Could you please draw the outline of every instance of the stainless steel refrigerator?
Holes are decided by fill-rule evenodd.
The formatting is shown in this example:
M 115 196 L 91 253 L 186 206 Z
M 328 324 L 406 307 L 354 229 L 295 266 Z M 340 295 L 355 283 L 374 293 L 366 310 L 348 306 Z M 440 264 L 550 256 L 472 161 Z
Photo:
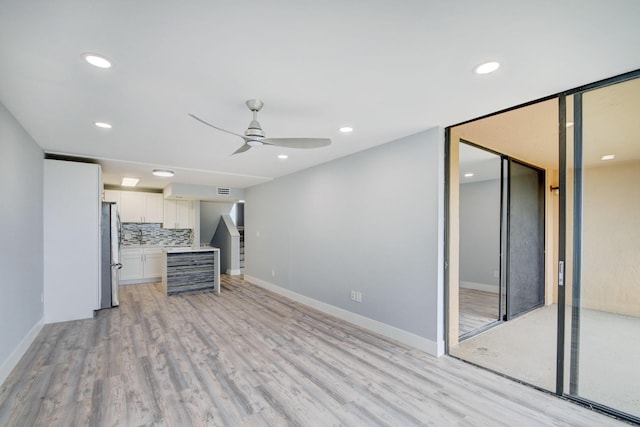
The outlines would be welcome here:
M 101 281 L 100 304 L 101 309 L 114 307 L 119 305 L 119 271 L 122 266 L 120 259 L 121 225 L 116 203 L 106 202 L 102 202 L 102 209 L 101 232 Z

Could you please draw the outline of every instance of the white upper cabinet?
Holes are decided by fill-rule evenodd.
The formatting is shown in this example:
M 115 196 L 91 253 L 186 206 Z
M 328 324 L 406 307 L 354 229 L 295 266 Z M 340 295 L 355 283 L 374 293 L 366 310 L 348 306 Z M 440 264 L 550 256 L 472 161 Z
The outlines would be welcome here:
M 164 200 L 164 219 L 163 228 L 172 229 L 182 229 L 193 228 L 194 204 L 192 201 L 182 200 Z
M 144 222 L 145 204 L 143 193 L 122 191 L 121 194 L 121 202 L 119 206 L 120 216 L 122 222 L 132 223 L 130 222 L 139 223 Z
M 119 209 L 122 222 L 131 223 L 161 223 L 164 221 L 163 202 L 163 196 L 159 193 L 150 193 L 126 191 L 120 191 Z M 107 191 L 115 191 L 113 190 L 105 190 L 105 201 L 107 197 Z M 112 194 L 110 197 L 114 197 Z
M 114 202 L 118 204 L 119 206 L 121 203 L 121 191 L 115 190 L 104 190 L 103 197 L 103 201 L 108 202 Z
M 145 209 L 144 222 L 151 223 L 162 223 L 164 220 L 163 203 L 164 199 L 162 194 L 158 193 L 141 193 L 145 195 Z

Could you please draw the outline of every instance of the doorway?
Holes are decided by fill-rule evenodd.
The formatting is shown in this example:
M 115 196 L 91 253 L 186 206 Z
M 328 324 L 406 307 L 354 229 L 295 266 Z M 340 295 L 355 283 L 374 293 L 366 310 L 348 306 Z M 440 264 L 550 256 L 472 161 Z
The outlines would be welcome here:
M 640 356 L 640 268 L 640 214 L 640 120 L 640 69 L 633 72 L 565 92 L 554 97 L 447 129 L 447 246 L 446 273 L 448 308 L 447 317 L 447 353 L 520 381 L 552 392 L 633 422 L 640 423 L 640 371 L 636 366 Z M 507 319 L 467 340 L 460 341 L 458 311 L 462 273 L 460 254 L 462 237 L 460 188 L 463 184 L 461 142 L 471 140 L 489 150 L 503 153 L 525 162 L 503 162 L 502 166 L 527 176 L 525 186 L 544 181 L 537 203 L 532 199 L 524 200 L 522 212 L 542 209 L 545 221 L 502 225 L 501 248 L 508 239 L 510 245 L 531 244 L 526 238 L 517 244 L 516 229 L 543 228 L 544 243 L 532 242 L 538 256 L 527 255 L 517 264 L 501 262 L 500 285 L 505 287 L 504 301 Z M 522 293 L 518 301 L 509 300 L 505 279 L 512 270 L 530 262 L 544 264 L 544 293 Z M 542 176 L 522 167 L 531 163 L 545 170 Z M 519 209 L 503 200 L 502 209 Z M 545 249 L 541 259 L 538 252 L 541 246 Z M 526 271 L 517 274 L 529 277 Z
M 515 110 L 449 128 L 448 159 L 448 282 L 447 352 L 451 355 L 550 391 L 555 391 L 556 331 L 557 309 L 554 303 L 557 295 L 553 267 L 557 258 L 555 234 L 557 229 L 557 194 L 549 189 L 558 185 L 558 98 L 543 101 Z M 475 221 L 470 227 L 466 216 L 485 215 L 488 207 L 479 201 L 468 203 L 468 189 L 481 186 L 469 182 L 466 160 L 469 145 L 493 158 L 492 178 L 484 181 L 485 195 L 479 198 L 490 202 L 493 221 Z M 490 294 L 491 318 L 472 332 L 463 329 L 468 281 L 492 286 L 494 291 Z M 468 277 L 466 265 L 470 257 L 474 261 L 482 260 L 485 267 L 484 276 Z M 476 244 L 475 254 L 464 254 L 469 236 Z M 491 233 L 491 238 L 481 237 L 481 233 Z
M 510 320 L 544 304 L 544 171 L 506 156 L 478 146 L 468 141 L 461 140 L 459 146 L 459 277 L 459 339 L 463 340 L 474 336 L 503 321 Z

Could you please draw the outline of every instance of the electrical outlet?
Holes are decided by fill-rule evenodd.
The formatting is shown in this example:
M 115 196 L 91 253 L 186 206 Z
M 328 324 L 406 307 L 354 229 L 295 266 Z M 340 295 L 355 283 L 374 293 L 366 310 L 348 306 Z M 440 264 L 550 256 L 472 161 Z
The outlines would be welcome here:
M 275 271 L 273 268 L 271 272 L 273 278 L 274 276 L 275 278 Z
M 494 277 L 497 278 L 499 277 L 499 273 L 498 270 L 494 270 Z
M 356 302 L 361 303 L 362 301 L 362 293 L 359 291 L 357 291 L 356 294 Z
M 352 290 L 351 293 L 351 300 L 356 301 L 357 295 L 355 290 Z

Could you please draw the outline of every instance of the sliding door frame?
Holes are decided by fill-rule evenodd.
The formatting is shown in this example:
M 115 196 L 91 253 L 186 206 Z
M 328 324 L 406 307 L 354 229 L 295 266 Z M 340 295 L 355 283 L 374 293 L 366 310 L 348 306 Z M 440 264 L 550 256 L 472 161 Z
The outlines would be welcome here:
M 560 190 L 558 292 L 558 320 L 556 378 L 556 394 L 583 405 L 635 423 L 640 423 L 640 418 L 579 396 L 580 321 L 581 297 L 583 190 L 583 110 L 582 95 L 594 90 L 640 78 L 640 69 L 583 86 L 559 94 L 559 184 Z M 567 225 L 567 192 L 568 188 L 567 153 L 570 148 L 567 144 L 566 131 L 567 97 L 573 97 L 573 185 L 571 189 L 573 197 L 572 238 L 573 254 L 570 266 L 566 261 Z M 565 327 L 567 317 L 565 272 L 571 268 L 571 317 L 568 391 L 564 383 L 566 358 L 565 345 L 567 339 Z
M 568 187 L 567 160 L 567 116 L 567 98 L 577 96 L 580 105 L 582 93 L 634 79 L 640 78 L 640 68 L 620 75 L 605 79 L 473 119 L 449 126 L 445 128 L 445 240 L 444 244 L 445 250 L 444 274 L 445 282 L 445 308 L 449 311 L 450 274 L 449 270 L 450 228 L 451 190 L 450 180 L 451 162 L 451 134 L 450 129 L 461 125 L 532 105 L 540 102 L 557 99 L 559 104 L 558 123 L 559 151 L 559 171 L 558 264 L 558 312 L 556 362 L 556 387 L 555 394 L 578 404 L 636 423 L 640 423 L 640 418 L 616 410 L 610 407 L 571 394 L 570 390 L 565 391 L 565 360 L 567 356 L 571 357 L 569 371 L 570 381 L 569 388 L 578 386 L 577 361 L 579 356 L 578 339 L 580 316 L 572 311 L 572 323 L 569 330 L 565 327 L 567 314 L 566 305 L 566 274 L 569 268 L 573 269 L 572 280 L 572 305 L 574 309 L 580 297 L 580 285 L 576 267 L 582 262 L 579 251 L 582 237 L 578 225 L 573 217 L 573 257 L 571 264 L 567 263 L 567 191 Z M 574 119 L 574 146 L 573 165 L 582 167 L 582 119 Z M 578 200 L 582 201 L 582 192 L 581 181 L 574 180 L 573 187 L 574 201 L 573 215 L 582 215 L 582 207 Z M 450 356 L 449 329 L 449 316 L 445 315 L 445 352 Z M 564 349 L 568 334 L 571 340 L 571 351 L 568 356 Z M 531 387 L 544 391 L 545 390 L 528 383 Z M 501 376 L 505 375 L 480 366 Z

